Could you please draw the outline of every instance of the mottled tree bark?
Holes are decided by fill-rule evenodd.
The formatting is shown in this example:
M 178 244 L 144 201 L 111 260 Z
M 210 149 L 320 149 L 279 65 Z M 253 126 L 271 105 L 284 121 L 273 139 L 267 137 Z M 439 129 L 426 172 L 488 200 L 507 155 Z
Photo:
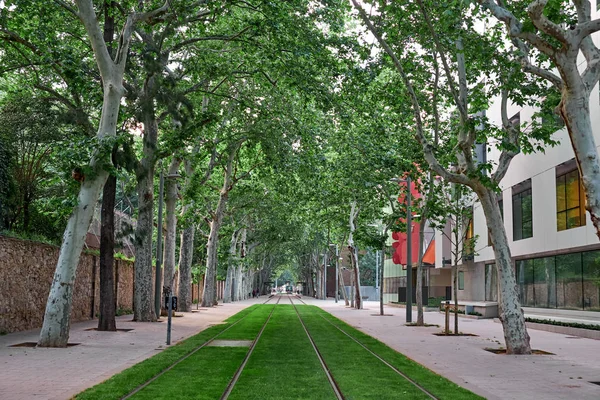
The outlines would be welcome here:
M 482 186 L 476 190 L 486 217 L 486 221 L 489 228 L 498 270 L 501 292 L 500 299 L 500 319 L 502 323 L 506 344 L 507 352 L 511 354 L 531 354 L 530 338 L 525 327 L 525 318 L 518 300 L 517 286 L 507 237 L 505 232 L 504 225 L 494 190 Z
M 216 304 L 216 288 L 215 286 L 216 276 L 218 241 L 218 236 L 232 184 L 233 163 L 241 142 L 231 146 L 229 150 L 229 155 L 226 166 L 224 180 L 220 194 L 218 203 L 210 224 L 210 230 L 207 247 L 207 253 L 206 270 L 204 291 L 201 305 L 204 307 L 210 307 Z
M 166 225 L 167 229 L 165 237 L 164 258 L 164 275 L 163 286 L 170 288 L 171 291 L 174 291 L 175 278 L 176 238 L 177 219 L 176 210 L 176 205 L 179 194 L 176 177 L 178 174 L 181 160 L 175 157 L 172 160 L 168 170 L 168 174 L 166 184 L 166 198 L 165 203 L 166 207 Z M 164 316 L 168 311 L 164 309 Z
M 96 153 L 92 158 L 89 165 L 94 174 L 83 181 L 78 196 L 76 205 L 65 230 L 57 264 L 45 311 L 43 324 L 38 343 L 39 347 L 66 347 L 68 342 L 73 290 L 76 272 L 84 242 L 100 192 L 108 176 L 108 172 L 103 169 Z M 124 27 L 121 39 L 121 46 L 115 62 L 110 56 L 103 38 L 103 33 L 98 23 L 92 1 L 87 0 L 78 0 L 76 3 L 78 15 L 84 26 L 92 47 L 96 63 L 99 69 L 103 87 L 103 103 L 97 135 L 98 140 L 102 140 L 106 137 L 115 136 L 121 100 L 124 91 L 123 84 L 123 77 L 132 30 L 135 19 L 129 18 Z

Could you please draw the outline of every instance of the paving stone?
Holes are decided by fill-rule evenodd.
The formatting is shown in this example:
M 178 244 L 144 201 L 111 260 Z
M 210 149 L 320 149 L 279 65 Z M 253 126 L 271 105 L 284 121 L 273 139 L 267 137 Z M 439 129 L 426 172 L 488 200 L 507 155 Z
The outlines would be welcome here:
M 39 330 L 24 331 L 0 336 L 0 398 L 9 400 L 52 399 L 60 400 L 69 399 L 78 393 L 159 352 L 165 347 L 167 323 L 147 323 L 133 322 L 130 315 L 117 317 L 117 327 L 121 329 L 134 329 L 128 332 L 102 332 L 86 330 L 97 326 L 97 320 L 72 324 L 69 342 L 82 343 L 77 346 L 64 349 L 7 347 L 14 344 L 26 342 L 36 342 L 39 336 Z M 266 295 L 260 298 L 225 304 L 198 312 L 183 313 L 184 317 L 174 319 L 172 329 L 172 345 L 226 319 L 249 306 L 266 301 Z

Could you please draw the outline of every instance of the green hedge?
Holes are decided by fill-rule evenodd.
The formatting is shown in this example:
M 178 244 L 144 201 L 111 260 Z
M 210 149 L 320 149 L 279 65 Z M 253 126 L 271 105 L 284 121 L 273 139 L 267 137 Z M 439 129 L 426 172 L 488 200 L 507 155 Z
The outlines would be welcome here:
M 567 322 L 558 321 L 532 318 L 525 318 L 526 322 L 545 324 L 551 325 L 568 327 L 585 329 L 592 330 L 600 330 L 600 325 L 594 325 L 581 323 Z

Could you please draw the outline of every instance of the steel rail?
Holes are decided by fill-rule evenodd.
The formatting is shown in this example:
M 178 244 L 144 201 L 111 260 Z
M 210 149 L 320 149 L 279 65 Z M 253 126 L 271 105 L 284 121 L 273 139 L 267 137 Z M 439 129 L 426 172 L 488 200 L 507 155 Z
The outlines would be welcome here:
M 329 369 L 315 343 L 311 335 L 305 325 L 292 299 L 292 297 L 288 297 L 295 311 L 312 346 L 315 351 L 323 369 L 338 400 L 345 400 L 345 397 L 343 395 L 339 386 L 333 377 Z
M 273 313 L 276 307 L 279 303 L 282 297 L 279 297 L 276 303 L 264 324 L 263 325 L 257 336 L 252 343 L 242 363 L 238 368 L 220 399 L 224 400 L 228 398 L 234 388 L 250 357 L 255 347 L 267 325 L 270 320 Z
M 150 379 L 137 387 L 133 390 L 121 398 L 121 400 L 129 399 L 136 394 L 160 377 L 180 363 L 194 354 L 198 351 L 205 347 L 213 341 L 219 336 L 225 332 L 233 327 L 255 311 L 255 309 L 233 323 L 229 326 L 199 346 L 194 349 L 189 353 L 182 357 Z M 269 298 L 262 304 L 265 304 L 273 298 Z
M 388 362 L 380 356 L 371 350 L 358 340 L 336 325 L 330 321 L 322 315 L 320 315 L 322 318 L 334 327 L 354 341 L 383 363 L 412 384 L 423 392 L 431 398 L 431 399 L 438 400 L 438 398 L 424 388 L 406 375 L 397 368 Z

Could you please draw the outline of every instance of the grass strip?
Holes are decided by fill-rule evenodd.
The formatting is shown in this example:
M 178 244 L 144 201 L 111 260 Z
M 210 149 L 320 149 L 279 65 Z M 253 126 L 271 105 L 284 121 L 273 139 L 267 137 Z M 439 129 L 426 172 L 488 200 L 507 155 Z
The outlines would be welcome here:
M 219 336 L 219 340 L 254 340 L 262 327 L 268 318 L 275 304 L 268 304 L 266 305 L 257 305 L 253 312 L 233 327 Z
M 276 399 L 335 399 L 334 393 L 307 336 L 304 331 L 295 311 L 291 305 L 278 305 L 254 350 L 247 364 L 229 398 L 233 400 L 238 399 L 259 399 L 263 400 Z
M 169 348 L 115 375 L 104 382 L 94 386 L 77 395 L 76 399 L 87 400 L 100 400 L 119 399 L 132 391 L 136 388 L 166 369 L 178 360 L 190 353 L 195 349 L 236 322 L 252 313 L 258 309 L 258 305 L 254 305 L 241 311 L 228 319 L 227 323 L 213 326 Z
M 403 397 L 413 399 L 431 399 L 427 395 L 374 357 L 358 344 L 345 335 L 321 317 L 318 309 L 313 306 L 297 306 L 300 314 L 339 387 L 344 396 L 349 399 L 370 399 L 377 400 Z
M 402 372 L 431 393 L 439 399 L 452 400 L 483 399 L 483 398 L 437 374 L 384 344 L 378 340 L 354 328 L 330 314 L 314 306 L 311 306 L 313 315 L 317 315 L 321 315 L 338 327 L 355 338 L 365 346 Z
M 248 347 L 205 347 L 170 370 L 132 397 L 132 399 L 202 399 L 211 400 L 220 398 L 237 369 L 242 362 L 248 350 Z

